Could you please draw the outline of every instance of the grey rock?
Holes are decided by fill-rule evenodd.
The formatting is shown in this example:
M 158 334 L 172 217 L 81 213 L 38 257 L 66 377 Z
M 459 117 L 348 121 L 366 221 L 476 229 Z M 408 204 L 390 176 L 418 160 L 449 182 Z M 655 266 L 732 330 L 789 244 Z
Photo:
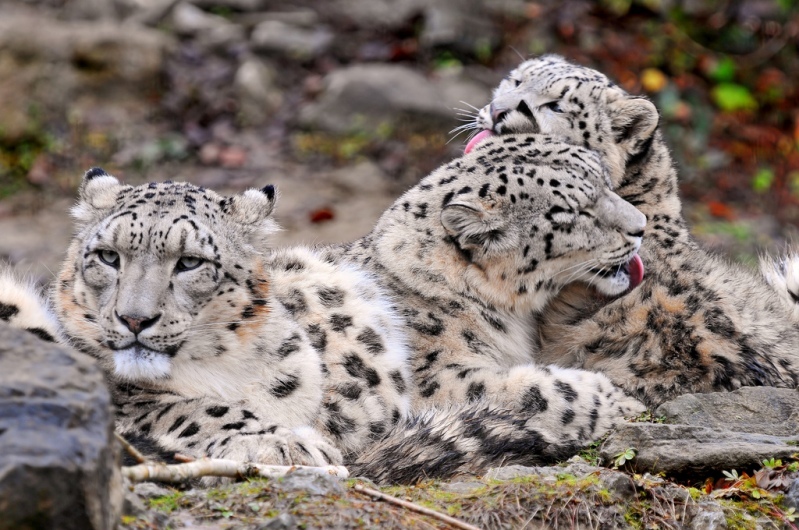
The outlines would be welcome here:
M 696 426 L 640 423 L 621 424 L 608 438 L 600 450 L 600 456 L 606 462 L 612 462 L 616 456 L 629 448 L 636 448 L 637 454 L 631 465 L 638 471 L 664 472 L 679 475 L 700 475 L 722 469 L 744 469 L 759 465 L 764 458 L 787 458 L 796 451 L 795 445 L 789 445 L 799 438 L 799 433 L 792 437 L 780 437 L 771 435 L 728 431 Z
M 693 530 L 727 530 L 727 520 L 723 509 L 718 503 L 711 501 L 704 501 L 693 505 L 690 508 L 691 515 L 689 528 Z
M 208 13 L 189 3 L 185 2 L 180 2 L 173 8 L 171 18 L 173 28 L 176 33 L 186 36 L 191 36 L 206 32 L 213 31 L 225 26 L 229 26 L 233 24 L 221 16 Z
M 298 528 L 298 522 L 293 515 L 284 513 L 274 518 L 263 524 L 259 524 L 256 528 L 256 530 L 290 530 Z
M 442 483 L 440 488 L 444 491 L 461 494 L 468 494 L 486 486 L 484 483 L 476 481 L 470 481 L 468 482 L 460 482 Z
M 490 16 L 496 9 L 488 10 L 491 3 L 483 0 L 336 0 L 331 7 L 331 12 L 346 19 L 360 27 L 379 28 L 390 30 L 399 28 L 418 16 L 421 21 L 420 43 L 424 48 L 444 47 L 468 54 L 476 54 L 480 47 L 494 47 L 500 43 L 500 31 Z
M 632 500 L 636 495 L 635 484 L 629 475 L 621 472 L 606 470 L 602 470 L 599 474 L 600 481 L 603 485 L 613 496 L 616 500 Z
M 39 528 L 68 529 L 105 529 L 114 527 L 121 513 L 123 492 L 121 477 L 117 463 L 118 452 L 113 435 L 113 415 L 108 391 L 101 371 L 89 357 L 40 340 L 26 332 L 15 330 L 0 321 L 0 514 L 0 529 Z
M 263 22 L 272 21 L 278 21 L 293 26 L 305 28 L 312 28 L 318 25 L 320 18 L 316 11 L 309 9 L 292 9 L 285 11 L 275 11 L 252 13 L 246 13 L 233 16 L 232 20 L 239 24 L 248 27 L 254 27 Z
M 142 482 L 134 485 L 132 490 L 140 497 L 146 499 L 161 497 L 172 494 L 175 491 L 151 482 Z
M 789 508 L 793 508 L 799 511 L 799 479 L 794 479 L 790 486 L 786 492 L 783 501 L 784 505 Z
M 255 51 L 286 56 L 296 60 L 307 60 L 315 57 L 327 50 L 333 39 L 333 34 L 327 29 L 323 27 L 308 29 L 296 26 L 277 20 L 267 20 L 257 25 L 251 34 L 251 44 Z
M 766 387 L 744 387 L 732 392 L 700 394 L 686 394 L 662 405 L 656 411 L 656 415 L 665 417 L 667 423 L 678 423 L 731 431 L 760 433 L 778 436 L 789 436 L 799 434 L 799 392 L 793 389 Z
M 485 479 L 500 480 L 510 480 L 521 477 L 541 474 L 543 468 L 537 467 L 532 467 L 520 465 L 511 465 L 497 468 L 492 468 L 487 471 L 485 475 Z
M 311 495 L 322 496 L 332 494 L 343 495 L 345 491 L 340 479 L 329 475 L 321 475 L 299 469 L 275 481 L 275 488 L 280 490 L 289 492 L 294 491 L 303 491 Z
M 331 4 L 330 11 L 344 17 L 359 27 L 369 27 L 389 30 L 398 28 L 407 22 L 415 15 L 419 14 L 423 9 L 422 5 L 425 0 L 334 0 Z
M 275 83 L 278 76 L 273 67 L 257 58 L 249 58 L 241 64 L 235 75 L 234 85 L 237 93 L 240 109 L 239 121 L 244 125 L 258 125 L 264 123 L 279 107 L 284 99 L 282 93 Z
M 134 26 L 122 28 L 119 24 L 108 22 L 67 22 L 38 17 L 16 15 L 0 17 L 0 45 L 4 60 L 0 62 L 0 129 L 0 136 L 12 140 L 25 134 L 30 128 L 31 120 L 29 109 L 35 107 L 39 111 L 40 122 L 56 114 L 64 116 L 68 108 L 72 114 L 87 108 L 98 112 L 107 102 L 109 111 L 118 114 L 137 106 L 144 112 L 151 112 L 152 103 L 141 94 L 150 92 L 157 86 L 167 52 L 172 41 L 160 31 Z
M 426 2 L 424 9 L 424 24 L 420 39 L 421 45 L 428 48 L 437 47 L 444 47 L 468 54 L 477 54 L 492 50 L 499 45 L 501 36 L 497 27 L 483 8 L 483 3 L 477 0 Z
M 436 79 L 428 79 L 416 71 L 402 65 L 357 65 L 337 70 L 326 77 L 324 90 L 317 101 L 301 110 L 300 121 L 304 125 L 341 133 L 363 130 L 374 131 L 383 125 L 401 122 L 417 129 L 434 128 L 438 130 L 454 123 L 455 107 L 462 106 L 461 101 L 474 102 L 481 105 L 489 99 L 488 89 L 469 80 L 454 76 Z

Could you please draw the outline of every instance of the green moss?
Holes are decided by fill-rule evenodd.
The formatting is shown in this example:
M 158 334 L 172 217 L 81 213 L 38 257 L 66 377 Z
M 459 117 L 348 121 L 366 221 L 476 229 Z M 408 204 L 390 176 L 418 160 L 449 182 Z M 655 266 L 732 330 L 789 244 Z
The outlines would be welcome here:
M 150 499 L 149 504 L 150 507 L 159 511 L 167 513 L 170 513 L 178 509 L 181 505 L 181 501 L 184 497 L 184 493 L 180 491 L 175 491 L 167 495 Z

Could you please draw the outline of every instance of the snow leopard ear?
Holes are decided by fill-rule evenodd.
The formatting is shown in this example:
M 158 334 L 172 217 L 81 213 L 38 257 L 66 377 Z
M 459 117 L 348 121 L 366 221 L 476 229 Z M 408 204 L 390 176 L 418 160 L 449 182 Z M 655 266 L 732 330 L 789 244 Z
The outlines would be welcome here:
M 102 168 L 96 167 L 90 169 L 85 173 L 78 192 L 78 201 L 71 211 L 73 218 L 80 224 L 88 223 L 101 216 L 107 210 L 114 206 L 119 192 L 124 186 L 114 177 L 105 172 Z
M 441 213 L 441 222 L 448 235 L 464 250 L 474 250 L 481 249 L 486 252 L 499 249 L 507 246 L 509 234 L 507 221 L 502 216 L 490 214 L 480 203 L 469 203 L 458 202 L 446 204 Z
M 222 210 L 229 214 L 229 218 L 243 227 L 250 237 L 252 244 L 257 245 L 265 243 L 270 235 L 279 230 L 278 226 L 271 215 L 277 202 L 277 190 L 272 184 L 259 189 L 250 189 L 240 194 L 224 199 L 222 205 Z
M 659 123 L 659 113 L 653 103 L 646 98 L 630 96 L 625 93 L 619 92 L 615 94 L 611 91 L 608 103 L 616 143 L 626 151 L 629 158 L 639 153 L 656 131 Z

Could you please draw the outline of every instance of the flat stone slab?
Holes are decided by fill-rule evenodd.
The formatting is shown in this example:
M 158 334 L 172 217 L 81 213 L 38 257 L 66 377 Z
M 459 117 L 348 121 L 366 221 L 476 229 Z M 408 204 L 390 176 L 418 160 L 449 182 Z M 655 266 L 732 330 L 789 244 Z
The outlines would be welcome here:
M 784 459 L 799 452 L 799 390 L 765 387 L 744 387 L 732 392 L 697 394 L 687 394 L 665 403 L 656 409 L 655 416 L 664 418 L 665 424 L 643 423 L 630 423 L 619 426 L 611 435 L 600 450 L 600 455 L 605 463 L 613 463 L 617 456 L 632 447 L 636 450 L 636 458 L 628 464 L 640 472 L 665 472 L 671 475 L 688 475 L 705 476 L 725 470 L 736 469 L 742 471 L 761 467 L 763 459 L 772 458 Z
M 112 529 L 119 519 L 122 499 L 121 479 L 118 466 L 118 451 L 113 436 L 113 415 L 108 391 L 101 371 L 89 357 L 54 344 L 42 341 L 29 333 L 14 329 L 0 321 L 0 515 L 0 529 Z
M 660 406 L 654 414 L 665 417 L 666 423 L 694 425 L 722 430 L 768 434 L 778 436 L 792 436 L 799 433 L 799 391 L 792 389 L 765 387 L 744 387 L 732 392 L 683 395 Z

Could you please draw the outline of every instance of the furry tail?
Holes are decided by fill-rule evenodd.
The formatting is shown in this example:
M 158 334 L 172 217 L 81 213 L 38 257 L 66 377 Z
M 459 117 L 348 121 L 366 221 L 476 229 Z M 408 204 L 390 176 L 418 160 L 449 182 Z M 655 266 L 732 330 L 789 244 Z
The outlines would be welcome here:
M 473 403 L 447 408 L 426 410 L 400 423 L 347 466 L 354 476 L 365 476 L 380 484 L 412 484 L 428 478 L 446 479 L 461 474 L 482 475 L 489 467 L 514 464 L 537 465 L 563 460 L 574 455 L 583 444 L 568 440 L 552 443 L 547 441 L 544 434 L 528 426 L 529 416 L 484 404 Z
M 792 247 L 783 255 L 776 258 L 765 256 L 760 256 L 760 270 L 766 280 L 775 290 L 780 298 L 795 320 L 799 321 L 799 249 Z
M 31 281 L 22 280 L 12 272 L 11 268 L 0 264 L 0 321 L 5 321 L 15 328 L 24 329 L 36 335 L 41 339 L 53 342 L 59 338 L 59 328 L 57 320 L 48 304 Z

